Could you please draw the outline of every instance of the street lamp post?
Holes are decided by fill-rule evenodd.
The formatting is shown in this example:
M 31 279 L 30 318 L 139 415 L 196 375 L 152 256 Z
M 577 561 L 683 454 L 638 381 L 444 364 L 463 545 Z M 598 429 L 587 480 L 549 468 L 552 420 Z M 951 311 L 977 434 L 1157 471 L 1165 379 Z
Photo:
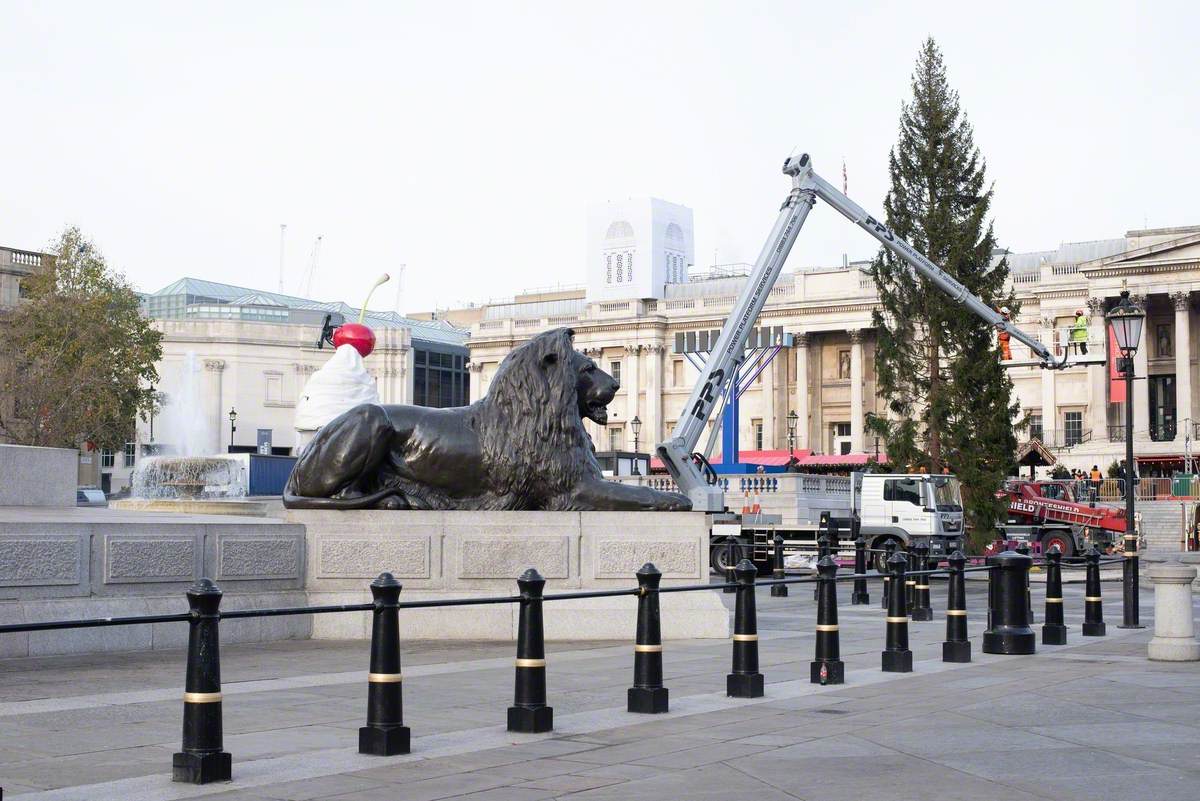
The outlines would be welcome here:
M 1126 448 L 1125 469 L 1126 530 L 1124 537 L 1123 591 L 1123 622 L 1120 628 L 1140 628 L 1139 615 L 1138 537 L 1135 531 L 1135 505 L 1133 437 L 1133 403 L 1134 357 L 1139 347 L 1145 315 L 1144 311 L 1132 302 L 1127 291 L 1122 291 L 1119 302 L 1106 316 L 1122 358 L 1121 367 L 1125 382 L 1125 406 L 1126 410 L 1125 441 Z
M 233 442 L 234 438 L 234 432 L 236 431 L 236 427 L 235 423 L 237 416 L 236 410 L 231 407 L 228 417 L 230 424 L 230 429 L 229 452 L 232 453 Z
M 796 436 L 798 419 L 798 415 L 794 409 L 787 414 L 788 445 L 789 447 L 789 469 L 791 469 L 794 459 L 794 447 Z
M 630 422 L 631 429 L 634 436 L 634 455 L 632 475 L 640 476 L 639 465 L 640 458 L 638 454 L 639 448 L 639 436 L 642 423 L 636 414 Z

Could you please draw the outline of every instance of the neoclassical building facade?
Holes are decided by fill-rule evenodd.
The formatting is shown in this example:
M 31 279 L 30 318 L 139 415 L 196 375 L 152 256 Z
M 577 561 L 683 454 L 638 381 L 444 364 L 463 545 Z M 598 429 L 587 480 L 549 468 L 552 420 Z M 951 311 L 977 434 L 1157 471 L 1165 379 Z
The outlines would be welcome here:
M 1195 293 L 1200 290 L 1200 226 L 1129 231 L 1121 238 L 1065 244 L 1051 251 L 996 254 L 1008 259 L 1011 283 L 1020 302 L 1019 325 L 1058 352 L 1070 346 L 1070 330 L 1078 310 L 1088 315 L 1088 355 L 1108 358 L 1104 315 L 1125 288 L 1146 310 L 1145 334 L 1135 360 L 1134 402 L 1136 451 L 1146 467 L 1181 468 L 1197 434 L 1196 363 Z M 621 381 L 607 427 L 587 423 L 598 450 L 633 449 L 633 417 L 642 423 L 637 445 L 646 452 L 670 432 L 699 374 L 686 354 L 678 352 L 675 334 L 719 329 L 744 283 L 748 265 L 719 268 L 685 282 L 656 284 L 651 297 L 593 298 L 583 289 L 521 295 L 509 303 L 487 305 L 469 337 L 472 400 L 480 397 L 507 351 L 539 332 L 560 325 L 575 329 L 577 346 Z M 771 292 L 758 324 L 779 327 L 794 336 L 750 384 L 741 399 L 740 430 L 741 450 L 788 449 L 788 414 L 794 411 L 799 419 L 793 447 L 823 454 L 873 453 L 878 445 L 863 426 L 867 414 L 885 414 L 886 404 L 876 394 L 872 313 L 879 300 L 873 282 L 857 262 L 841 266 L 784 273 Z M 1051 372 L 1030 364 L 1029 352 L 1014 341 L 1010 371 L 1018 401 L 1033 424 L 1020 438 L 1039 437 L 1070 467 L 1106 466 L 1124 452 L 1124 404 L 1107 360 Z

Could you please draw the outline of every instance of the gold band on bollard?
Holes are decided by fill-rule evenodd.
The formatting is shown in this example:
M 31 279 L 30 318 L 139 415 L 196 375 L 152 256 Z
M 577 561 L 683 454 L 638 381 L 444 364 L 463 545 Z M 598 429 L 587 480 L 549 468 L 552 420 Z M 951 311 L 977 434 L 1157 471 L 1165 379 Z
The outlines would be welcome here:
M 950 609 L 945 611 L 946 616 L 966 616 L 968 611 L 962 610 Z
M 1134 558 L 1139 555 L 1137 551 L 1125 551 L 1123 555 L 1126 558 Z
M 1063 603 L 1063 598 L 1059 597 L 1048 597 L 1044 599 L 1046 603 Z
M 905 616 L 887 616 L 884 620 L 888 623 L 907 623 L 909 619 Z
M 402 673 L 368 673 L 368 683 L 397 683 L 402 682 Z
M 537 668 L 546 666 L 546 659 L 541 659 L 519 658 L 514 661 L 517 668 Z
M 736 642 L 749 642 L 758 640 L 758 634 L 732 634 L 732 640 Z
M 1102 602 L 1102 596 L 1085 596 L 1085 602 Z
M 930 585 L 924 584 L 917 584 L 916 586 L 915 584 L 915 589 L 921 590 L 925 590 L 930 589 Z
M 184 702 L 200 704 L 205 703 L 217 703 L 222 701 L 222 692 L 184 692 Z
M 635 653 L 661 653 L 664 648 L 661 644 L 656 645 L 646 644 L 635 644 L 634 649 Z
M 904 584 L 909 585 L 915 586 L 916 582 L 915 580 L 906 580 Z
M 838 624 L 816 624 L 816 632 L 834 632 L 839 630 Z

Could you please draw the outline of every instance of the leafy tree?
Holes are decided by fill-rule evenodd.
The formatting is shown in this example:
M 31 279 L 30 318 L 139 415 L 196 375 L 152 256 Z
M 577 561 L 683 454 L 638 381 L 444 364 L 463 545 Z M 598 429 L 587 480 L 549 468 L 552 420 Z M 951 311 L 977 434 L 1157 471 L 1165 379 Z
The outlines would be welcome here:
M 870 418 L 867 426 L 886 440 L 888 457 L 894 464 L 925 465 L 934 475 L 947 466 L 963 480 L 967 522 L 983 541 L 1004 513 L 1004 502 L 993 497 L 1010 468 L 1016 445 L 1013 422 L 1020 410 L 1012 398 L 1012 384 L 1000 362 L 996 332 L 884 249 L 871 267 L 880 295 L 880 308 L 873 314 L 877 338 L 875 361 L 880 394 L 887 400 L 889 414 Z M 1008 271 L 1006 260 L 991 264 L 995 241 L 988 215 L 993 190 L 985 179 L 985 164 L 973 140 L 973 130 L 959 104 L 958 94 L 948 84 L 942 56 L 935 42 L 929 38 L 921 49 L 912 78 L 912 99 L 902 107 L 898 142 L 889 155 L 890 189 L 884 201 L 887 226 L 993 307 L 1008 306 L 1016 316 L 1015 297 L 1004 289 Z
M 98 448 L 119 449 L 130 436 L 137 416 L 144 418 L 153 405 L 155 393 L 149 387 L 158 379 L 155 364 L 161 357 L 161 335 L 140 312 L 140 298 L 121 275 L 110 270 L 100 252 L 74 227 L 68 227 L 50 248 L 56 256 L 21 282 L 25 300 L 0 318 L 0 390 L 14 402 L 0 405 L 0 434 L 18 444 L 75 448 L 87 442 Z

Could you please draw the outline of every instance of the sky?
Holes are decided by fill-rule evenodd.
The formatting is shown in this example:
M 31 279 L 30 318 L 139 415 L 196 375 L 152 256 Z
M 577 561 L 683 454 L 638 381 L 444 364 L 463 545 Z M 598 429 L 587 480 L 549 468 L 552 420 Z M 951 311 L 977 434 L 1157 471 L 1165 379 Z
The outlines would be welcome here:
M 67 225 L 78 225 L 139 290 L 154 291 L 185 275 L 273 290 L 279 286 L 280 223 L 287 224 L 283 288 L 296 295 L 306 283 L 316 236 L 323 240 L 308 296 L 359 304 L 380 272 L 405 275 L 379 290 L 370 306 L 413 312 L 509 297 L 522 289 L 585 281 L 587 207 L 595 201 L 651 195 L 693 208 L 697 266 L 754 260 L 790 187 L 779 167 L 792 151 L 809 151 L 817 171 L 837 185 L 845 161 L 851 198 L 882 214 L 887 160 L 919 47 L 928 35 L 937 40 L 995 187 L 993 217 L 999 243 L 1016 251 L 1052 249 L 1062 242 L 1120 237 L 1131 228 L 1200 224 L 1200 101 L 1199 5 L 1181 2 L 1064 3 L 594 2 L 68 2 L 0 2 L 0 245 L 43 248 Z M 873 256 L 873 241 L 832 210 L 817 206 L 793 250 L 789 270 Z

